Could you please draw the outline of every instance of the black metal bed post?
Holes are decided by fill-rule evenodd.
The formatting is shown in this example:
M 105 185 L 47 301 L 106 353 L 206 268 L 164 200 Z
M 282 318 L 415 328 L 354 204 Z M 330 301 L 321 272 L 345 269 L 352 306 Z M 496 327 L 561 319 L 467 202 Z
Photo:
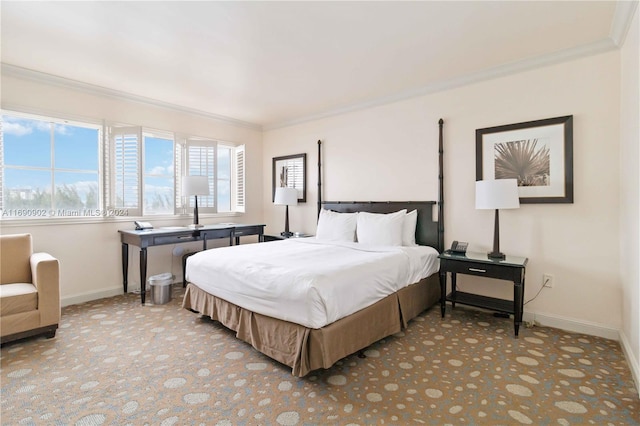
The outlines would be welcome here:
M 322 206 L 321 175 L 321 144 L 322 144 L 321 140 L 318 140 L 317 145 L 318 143 L 318 161 L 317 166 L 318 164 L 317 186 L 317 215 L 319 219 L 319 217 L 321 210 Z
M 443 119 L 441 118 L 438 123 L 439 123 L 439 189 L 438 212 L 438 248 L 440 252 L 444 252 L 444 186 L 443 182 L 444 178 L 443 157 Z

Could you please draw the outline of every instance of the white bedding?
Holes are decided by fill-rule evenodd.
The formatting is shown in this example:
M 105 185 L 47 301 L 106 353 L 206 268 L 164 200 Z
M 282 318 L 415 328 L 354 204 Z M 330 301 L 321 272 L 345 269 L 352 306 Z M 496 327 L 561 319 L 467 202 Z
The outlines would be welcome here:
M 359 243 L 319 241 L 314 238 L 293 238 L 286 240 L 211 249 L 194 254 L 188 258 L 186 269 L 187 280 L 213 295 L 254 312 L 313 328 L 320 328 L 366 307 L 408 285 L 415 283 L 437 271 L 439 266 L 437 250 L 426 246 L 406 246 L 383 247 L 367 246 Z

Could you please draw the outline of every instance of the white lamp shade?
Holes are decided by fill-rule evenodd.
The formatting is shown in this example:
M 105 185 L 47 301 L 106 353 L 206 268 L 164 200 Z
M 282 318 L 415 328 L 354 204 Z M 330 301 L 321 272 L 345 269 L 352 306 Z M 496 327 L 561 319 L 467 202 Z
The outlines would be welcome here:
M 297 189 L 289 187 L 278 187 L 275 191 L 274 204 L 279 205 L 297 205 L 298 199 L 298 193 Z
M 498 179 L 496 180 L 486 180 L 476 181 L 476 209 L 508 209 L 519 208 L 519 197 L 517 183 L 517 179 Z
M 183 179 L 182 186 L 183 196 L 191 196 L 196 195 L 201 196 L 205 196 L 210 194 L 209 189 L 209 184 L 207 176 L 185 176 Z

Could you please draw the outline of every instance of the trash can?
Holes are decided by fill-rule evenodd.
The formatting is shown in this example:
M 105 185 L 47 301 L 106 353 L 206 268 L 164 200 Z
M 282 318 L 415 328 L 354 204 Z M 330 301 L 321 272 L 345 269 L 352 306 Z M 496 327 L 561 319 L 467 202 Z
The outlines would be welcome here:
M 152 303 L 156 305 L 165 304 L 171 301 L 172 295 L 172 285 L 174 277 L 171 273 L 168 272 L 157 275 L 151 276 L 148 280 L 150 288 L 151 293 L 151 297 Z

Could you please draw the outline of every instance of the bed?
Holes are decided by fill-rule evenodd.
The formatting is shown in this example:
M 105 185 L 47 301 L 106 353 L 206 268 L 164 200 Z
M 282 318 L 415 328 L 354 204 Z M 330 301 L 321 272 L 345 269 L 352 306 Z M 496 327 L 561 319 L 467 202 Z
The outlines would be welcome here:
M 375 202 L 326 202 L 321 199 L 320 161 L 318 161 L 318 239 L 295 239 L 214 249 L 191 256 L 187 264 L 187 285 L 182 307 L 209 317 L 235 332 L 237 337 L 271 358 L 291 368 L 293 375 L 302 377 L 315 370 L 329 368 L 337 361 L 407 327 L 410 320 L 440 301 L 440 288 L 436 257 L 443 249 L 442 119 L 439 123 L 439 201 Z M 384 214 L 385 220 L 401 216 L 408 219 L 410 213 L 415 215 L 415 246 L 407 247 L 332 241 L 320 237 L 320 226 L 327 223 L 324 215 L 339 215 L 343 219 L 357 212 L 373 213 L 376 220 Z M 438 206 L 438 220 L 433 220 L 433 211 Z M 355 287 L 367 289 L 368 293 L 361 294 Z M 243 268 L 248 275 L 238 273 Z

